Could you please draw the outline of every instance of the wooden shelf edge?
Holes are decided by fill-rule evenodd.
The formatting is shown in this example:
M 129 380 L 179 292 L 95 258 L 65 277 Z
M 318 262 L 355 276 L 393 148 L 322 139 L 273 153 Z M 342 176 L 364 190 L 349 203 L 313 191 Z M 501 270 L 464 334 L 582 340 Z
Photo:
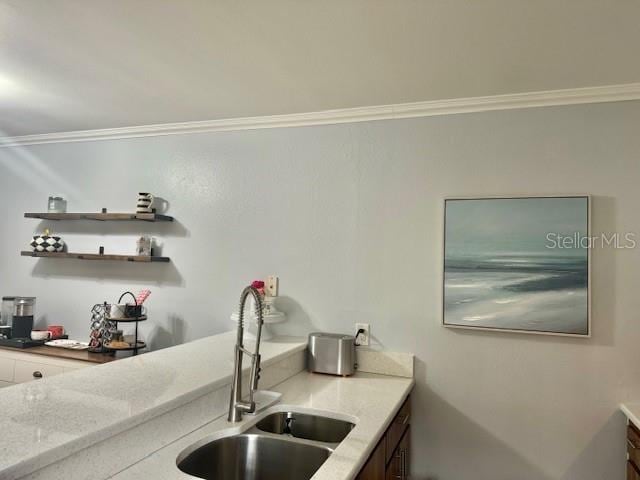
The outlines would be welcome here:
M 104 348 L 111 351 L 129 351 L 140 350 L 146 348 L 147 346 L 145 342 L 139 340 L 135 346 L 133 345 L 128 346 L 130 347 L 110 347 L 108 343 L 104 345 Z
M 122 255 L 98 254 L 73 253 L 61 252 L 44 252 L 22 251 L 20 256 L 42 258 L 72 259 L 87 260 L 99 260 L 124 261 L 142 263 L 166 263 L 170 262 L 170 257 L 150 256 Z
M 173 222 L 174 218 L 170 216 L 154 213 L 147 214 L 127 213 L 40 213 L 28 212 L 23 215 L 27 218 L 60 221 L 68 220 L 69 221 L 83 220 L 106 221 L 134 221 L 157 222 Z
M 148 319 L 147 315 L 143 315 L 139 317 L 128 317 L 114 318 L 107 315 L 106 317 L 105 315 L 105 320 L 114 322 L 119 323 L 125 323 L 142 322 L 147 320 Z

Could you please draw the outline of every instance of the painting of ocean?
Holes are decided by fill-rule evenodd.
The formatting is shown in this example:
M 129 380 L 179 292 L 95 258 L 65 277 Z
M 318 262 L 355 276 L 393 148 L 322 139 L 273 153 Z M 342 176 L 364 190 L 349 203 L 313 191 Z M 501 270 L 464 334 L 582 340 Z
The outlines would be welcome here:
M 465 199 L 450 199 L 445 201 L 444 301 L 443 322 L 446 326 L 507 330 L 538 333 L 589 335 L 589 252 L 586 246 L 572 240 L 589 237 L 589 197 L 576 197 L 544 197 Z M 557 238 L 569 238 L 563 244 L 558 243 Z

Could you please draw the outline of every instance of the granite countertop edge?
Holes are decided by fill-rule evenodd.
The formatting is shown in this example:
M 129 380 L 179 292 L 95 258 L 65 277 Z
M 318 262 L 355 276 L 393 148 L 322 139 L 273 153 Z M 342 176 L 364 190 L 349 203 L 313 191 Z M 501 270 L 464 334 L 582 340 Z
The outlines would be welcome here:
M 104 425 L 100 425 L 90 431 L 82 432 L 75 438 L 63 441 L 56 445 L 49 446 L 37 444 L 19 450 L 13 443 L 14 451 L 10 451 L 11 435 L 4 435 L 5 439 L 0 439 L 0 447 L 6 453 L 0 463 L 0 478 L 17 478 L 27 475 L 91 446 L 151 420 L 154 418 L 194 400 L 201 396 L 230 384 L 232 380 L 232 368 L 228 368 L 228 363 L 233 361 L 233 344 L 235 340 L 235 332 L 227 332 L 169 348 L 94 366 L 41 380 L 12 386 L 0 390 L 0 401 L 14 401 L 28 394 L 29 389 L 40 388 L 56 393 L 60 391 L 68 395 L 73 395 L 81 383 L 103 377 L 107 383 L 119 374 L 126 375 L 127 367 L 133 365 L 142 373 L 148 364 L 158 369 L 173 364 L 183 356 L 189 356 L 191 348 L 200 349 L 200 353 L 214 347 L 221 349 L 211 354 L 220 366 L 217 370 L 211 369 L 202 373 L 187 389 L 173 393 L 170 398 L 154 400 L 149 398 L 149 406 Z M 281 344 L 278 339 L 274 339 L 269 353 L 263 353 L 263 365 L 267 366 L 305 349 L 307 344 L 303 339 L 291 338 L 284 338 Z M 12 419 L 10 415 L 0 421 L 0 429 L 5 431 Z M 20 424 L 16 422 L 11 427 L 20 428 Z M 248 371 L 250 367 L 246 364 L 244 370 Z M 109 401 L 108 397 L 98 398 Z M 121 402 L 126 405 L 126 399 Z

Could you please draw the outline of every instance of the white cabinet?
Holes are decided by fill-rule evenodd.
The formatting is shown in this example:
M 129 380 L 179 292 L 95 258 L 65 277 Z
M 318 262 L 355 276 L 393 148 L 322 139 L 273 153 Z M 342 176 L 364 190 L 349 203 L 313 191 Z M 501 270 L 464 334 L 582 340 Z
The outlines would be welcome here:
M 16 361 L 15 366 L 14 383 L 21 383 L 57 375 L 63 373 L 63 367 L 44 363 L 36 363 L 24 361 Z
M 0 349 L 0 388 L 6 386 L 16 383 L 22 383 L 37 380 L 91 366 L 96 364 L 94 363 L 85 361 L 65 359 L 47 355 L 31 354 L 26 352 Z
M 14 380 L 15 360 L 10 358 L 4 358 L 0 357 L 0 381 L 9 382 L 13 382 Z

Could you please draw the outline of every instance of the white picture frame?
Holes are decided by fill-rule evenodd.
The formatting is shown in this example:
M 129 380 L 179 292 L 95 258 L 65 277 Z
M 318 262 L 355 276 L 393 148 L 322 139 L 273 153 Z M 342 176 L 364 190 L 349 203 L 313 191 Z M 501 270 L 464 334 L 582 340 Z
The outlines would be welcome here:
M 488 239 L 487 245 L 491 245 L 490 238 L 474 232 L 484 217 L 468 212 L 466 222 L 463 210 L 457 214 L 460 218 L 454 219 L 451 215 L 453 202 L 476 202 L 473 212 L 490 212 L 492 201 L 511 201 L 515 209 L 522 204 L 522 214 L 535 214 L 531 222 L 548 220 L 548 225 L 541 225 L 541 233 L 562 225 L 563 211 L 571 221 L 575 212 L 581 235 L 591 238 L 591 196 L 584 194 L 563 195 L 517 195 L 462 197 L 447 197 L 443 203 L 443 236 L 441 322 L 446 328 L 587 338 L 592 336 L 591 299 L 591 280 L 592 248 L 582 249 L 582 252 L 549 252 L 548 259 L 543 251 L 538 252 L 544 259 L 526 268 L 513 267 L 513 271 L 509 271 L 504 262 L 496 261 L 496 267 L 483 265 L 483 260 L 490 260 L 491 251 L 483 252 L 482 245 L 468 248 L 470 253 L 464 252 L 464 238 L 452 240 L 451 236 L 468 234 L 470 243 Z M 511 225 L 498 225 L 506 218 L 504 211 L 511 209 L 502 204 L 495 215 L 488 215 L 488 222 L 497 222 L 488 231 L 508 231 Z M 495 240 L 498 244 L 502 243 L 515 251 L 504 253 L 517 256 L 517 247 L 511 247 L 508 240 Z M 490 293 L 483 292 L 479 282 L 489 282 Z M 546 204 L 541 208 L 534 208 L 537 199 Z M 468 288 L 467 292 L 459 295 L 456 289 Z M 522 250 L 523 257 L 536 254 Z M 451 228 L 452 222 L 459 224 L 455 229 Z M 488 302 L 495 302 L 495 311 Z M 527 258 L 517 258 L 526 263 Z M 468 257 L 470 265 L 464 265 Z M 511 321 L 508 312 L 513 312 Z M 549 300 L 545 304 L 545 293 Z

